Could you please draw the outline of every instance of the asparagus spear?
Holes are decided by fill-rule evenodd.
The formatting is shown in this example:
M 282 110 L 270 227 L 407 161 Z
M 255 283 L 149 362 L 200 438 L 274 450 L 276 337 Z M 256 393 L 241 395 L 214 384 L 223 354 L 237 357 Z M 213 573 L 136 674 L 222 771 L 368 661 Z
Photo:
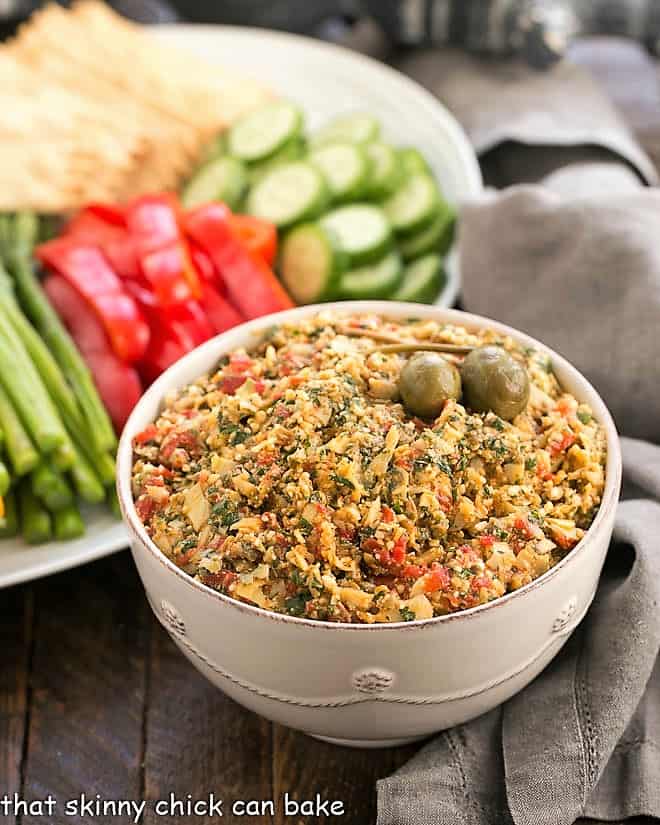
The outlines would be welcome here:
M 4 314 L 28 353 L 62 417 L 72 428 L 86 435 L 86 423 L 76 399 L 57 362 L 44 342 L 35 329 L 26 318 L 17 303 L 11 288 L 11 282 L 8 275 L 0 270 L 0 309 Z
M 6 441 L 5 448 L 12 467 L 16 476 L 22 476 L 33 470 L 39 461 L 39 455 L 1 384 L 0 385 L 0 426 L 4 432 Z
M 105 490 L 94 469 L 82 452 L 74 445 L 74 449 L 76 452 L 76 459 L 70 471 L 71 480 L 78 495 L 83 501 L 90 503 L 99 503 L 105 500 Z
M 15 537 L 18 533 L 18 517 L 15 496 L 12 490 L 4 498 L 4 518 L 0 520 L 0 539 Z
M 88 463 L 95 471 L 102 484 L 105 486 L 113 485 L 115 480 L 115 460 L 113 456 L 105 452 L 100 452 L 96 450 L 94 445 L 90 441 L 80 437 L 80 433 L 76 432 L 71 428 L 69 431 L 78 451 L 86 458 Z
M 0 497 L 4 496 L 8 492 L 10 485 L 10 477 L 8 469 L 0 457 Z
M 71 469 L 76 459 L 76 453 L 70 438 L 66 443 L 62 445 L 51 453 L 49 457 L 52 461 L 53 465 L 58 471 L 63 472 L 67 471 Z
M 50 512 L 56 512 L 71 506 L 74 501 L 72 490 L 63 475 L 56 470 L 46 461 L 42 461 L 32 473 L 31 478 L 33 491 L 37 498 L 41 500 Z
M 12 327 L 0 309 L 0 362 L 3 366 L 0 376 L 0 380 L 38 448 L 44 453 L 48 453 L 68 441 L 68 436 L 51 400 L 27 352 L 21 342 L 16 339 Z
M 33 267 L 31 255 L 38 228 L 37 217 L 30 213 L 20 213 L 13 218 L 6 217 L 1 221 L 3 253 L 14 281 L 19 299 L 25 311 L 38 330 L 68 379 L 78 400 L 87 424 L 87 429 L 97 452 L 106 452 L 114 450 L 117 442 L 109 417 L 98 395 L 90 372 L 72 340 L 40 286 Z
M 53 517 L 54 523 L 55 538 L 59 541 L 68 541 L 79 537 L 83 535 L 85 531 L 84 523 L 79 510 L 74 503 L 55 512 Z
M 115 486 L 108 488 L 107 493 L 107 502 L 113 514 L 119 518 L 121 518 L 121 510 L 117 493 Z
M 52 535 L 52 523 L 50 515 L 33 493 L 29 479 L 23 479 L 18 491 L 20 515 L 22 534 L 26 542 L 30 544 L 38 544 L 48 541 Z

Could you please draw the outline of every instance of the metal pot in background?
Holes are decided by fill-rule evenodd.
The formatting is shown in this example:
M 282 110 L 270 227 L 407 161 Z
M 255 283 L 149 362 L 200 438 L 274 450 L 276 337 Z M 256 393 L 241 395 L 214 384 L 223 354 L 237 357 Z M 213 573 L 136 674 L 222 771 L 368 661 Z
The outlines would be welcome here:
M 362 0 L 362 6 L 379 23 L 393 42 L 406 46 L 451 44 L 463 47 L 470 51 L 498 56 L 519 54 L 532 65 L 543 68 L 562 58 L 575 35 L 605 34 L 629 37 L 640 41 L 656 54 L 660 51 L 660 3 L 656 0 Z
M 111 0 L 110 4 L 123 15 L 140 23 L 166 23 L 178 21 L 179 17 L 167 0 Z M 19 24 L 26 19 L 38 8 L 44 4 L 44 0 L 0 0 L 0 39 L 11 36 Z M 64 0 L 60 4 L 66 6 L 71 4 Z
M 341 15 L 343 11 L 343 0 L 170 0 L 183 19 L 195 22 L 220 23 L 238 25 L 250 25 L 266 28 L 280 29 L 302 33 L 313 33 L 324 20 Z

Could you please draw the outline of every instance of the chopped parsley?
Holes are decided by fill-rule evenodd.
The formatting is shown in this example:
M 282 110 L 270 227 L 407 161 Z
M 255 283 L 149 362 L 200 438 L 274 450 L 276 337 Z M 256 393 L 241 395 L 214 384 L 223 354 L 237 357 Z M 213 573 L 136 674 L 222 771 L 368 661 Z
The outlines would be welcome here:
M 296 596 L 286 599 L 284 605 L 286 612 L 291 615 L 296 616 L 302 616 L 305 612 L 307 602 L 311 600 L 312 596 L 308 589 L 299 592 Z
M 231 446 L 233 446 L 244 443 L 252 434 L 250 430 L 232 422 L 225 420 L 222 416 L 218 416 L 218 424 L 219 432 L 228 436 L 228 441 Z
M 353 490 L 355 489 L 355 484 L 347 478 L 340 476 L 336 474 L 331 474 L 331 478 L 336 484 L 340 486 L 344 486 Z
M 299 528 L 304 535 L 308 535 L 313 531 L 313 526 L 308 520 L 301 516 L 299 523 Z
M 496 456 L 501 457 L 507 455 L 509 451 L 506 445 L 498 438 L 492 438 L 487 440 L 485 445 L 487 449 L 491 450 Z
M 182 541 L 179 546 L 179 551 L 184 552 L 191 549 L 197 545 L 197 538 L 189 538 Z
M 400 615 L 402 620 L 406 622 L 410 621 L 414 621 L 416 618 L 415 612 L 406 606 L 401 606 L 399 609 Z
M 213 505 L 212 510 L 212 514 L 218 517 L 223 527 L 231 527 L 234 523 L 238 521 L 240 517 L 237 511 L 231 502 L 227 499 L 223 499 L 223 500 Z

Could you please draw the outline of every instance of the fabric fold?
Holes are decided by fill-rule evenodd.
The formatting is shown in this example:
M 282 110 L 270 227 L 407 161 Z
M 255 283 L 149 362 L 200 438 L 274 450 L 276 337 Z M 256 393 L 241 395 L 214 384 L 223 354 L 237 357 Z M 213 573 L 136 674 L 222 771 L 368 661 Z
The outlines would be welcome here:
M 613 198 L 593 193 L 586 197 L 564 197 L 541 186 L 521 185 L 464 208 L 459 230 L 459 242 L 464 305 L 467 310 L 500 320 L 541 340 L 567 358 L 594 384 L 607 404 L 620 430 L 630 436 L 660 442 L 660 359 L 658 355 L 658 329 L 660 325 L 660 247 L 656 241 L 660 219 L 660 191 L 643 189 Z
M 658 178 L 654 165 L 637 143 L 621 117 L 593 78 L 583 69 L 567 60 L 560 62 L 549 71 L 539 72 L 518 61 L 486 60 L 456 49 L 411 51 L 395 61 L 396 67 L 413 76 L 430 90 L 452 111 L 468 134 L 477 152 L 482 155 L 505 143 L 516 143 L 531 147 L 544 147 L 545 158 L 554 151 L 571 148 L 596 148 L 596 158 L 604 159 L 603 150 L 612 158 L 623 160 L 633 168 L 644 182 L 654 185 Z M 519 147 L 511 149 L 513 181 L 524 179 L 524 172 L 544 162 L 544 157 L 536 152 L 527 155 L 528 162 L 521 161 Z M 649 58 L 642 53 L 640 57 L 648 63 Z M 560 165 L 568 162 L 565 156 Z

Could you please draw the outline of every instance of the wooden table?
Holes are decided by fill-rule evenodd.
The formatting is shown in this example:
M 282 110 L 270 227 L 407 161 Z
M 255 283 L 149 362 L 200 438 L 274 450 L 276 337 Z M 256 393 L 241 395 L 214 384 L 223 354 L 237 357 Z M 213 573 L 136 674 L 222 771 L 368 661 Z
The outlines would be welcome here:
M 0 825 L 73 822 L 130 822 L 130 818 L 66 818 L 63 803 L 84 793 L 93 800 L 98 793 L 105 800 L 158 800 L 173 793 L 180 799 L 207 799 L 210 792 L 225 800 L 224 822 L 290 823 L 331 820 L 284 816 L 279 803 L 276 814 L 253 818 L 232 816 L 227 807 L 235 800 L 280 800 L 285 791 L 301 800 L 316 796 L 344 802 L 345 816 L 330 818 L 348 825 L 364 825 L 375 820 L 375 783 L 405 762 L 417 750 L 413 747 L 379 751 L 353 750 L 333 747 L 268 722 L 238 706 L 204 680 L 182 656 L 150 613 L 130 555 L 125 552 L 86 567 L 0 593 L 0 801 L 5 792 L 27 799 L 46 799 L 49 793 L 60 803 L 51 817 L 4 815 L 0 806 Z M 654 160 L 660 161 L 660 109 L 655 71 L 630 47 L 614 42 L 582 43 L 574 54 L 603 81 Z M 158 817 L 148 808 L 143 822 L 209 822 L 211 817 Z

